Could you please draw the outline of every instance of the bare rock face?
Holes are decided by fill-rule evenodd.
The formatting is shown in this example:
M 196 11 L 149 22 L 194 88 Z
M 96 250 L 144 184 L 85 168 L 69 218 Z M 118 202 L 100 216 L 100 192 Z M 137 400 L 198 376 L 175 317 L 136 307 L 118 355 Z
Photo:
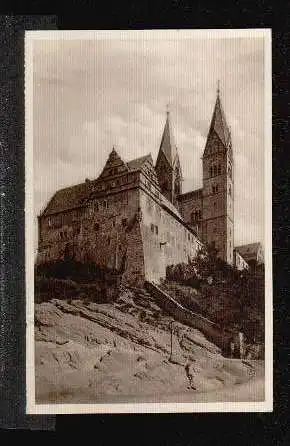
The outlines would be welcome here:
M 35 305 L 36 377 L 36 402 L 41 403 L 75 403 L 149 401 L 154 402 L 170 400 L 195 400 L 200 393 L 214 391 L 246 382 L 253 378 L 256 369 L 250 361 L 244 363 L 238 360 L 230 360 L 223 357 L 219 348 L 207 340 L 201 332 L 176 321 L 172 324 L 172 318 L 164 314 L 148 293 L 141 290 L 124 290 L 114 303 L 99 304 L 92 302 L 86 303 L 81 300 L 72 300 L 68 301 L 55 299 Z M 189 376 L 188 369 L 193 370 Z

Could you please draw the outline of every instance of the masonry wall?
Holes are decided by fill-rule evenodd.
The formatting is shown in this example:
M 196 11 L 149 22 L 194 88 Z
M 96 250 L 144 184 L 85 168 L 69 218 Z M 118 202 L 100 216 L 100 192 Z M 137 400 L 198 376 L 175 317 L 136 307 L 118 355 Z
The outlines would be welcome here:
M 166 266 L 181 263 L 188 263 L 189 259 L 194 258 L 202 245 L 201 241 L 190 231 L 156 201 L 153 194 L 146 190 L 140 189 L 140 207 L 142 215 L 141 226 L 141 230 L 144 250 L 145 276 L 147 280 L 158 281 L 166 276 Z
M 178 204 L 180 213 L 181 213 L 182 217 L 187 224 L 197 233 L 200 238 L 202 237 L 202 215 L 203 211 L 202 194 L 202 189 L 199 189 L 179 196 Z
M 126 250 L 128 234 L 128 228 L 135 216 L 138 206 L 138 194 L 136 189 L 132 189 L 94 199 L 88 205 L 76 210 L 72 210 L 64 213 L 52 215 L 48 217 L 44 217 L 40 219 L 40 239 L 39 246 L 38 263 L 47 261 L 64 259 L 68 257 L 80 261 L 93 261 L 102 266 L 106 266 L 110 268 L 120 268 L 126 254 Z

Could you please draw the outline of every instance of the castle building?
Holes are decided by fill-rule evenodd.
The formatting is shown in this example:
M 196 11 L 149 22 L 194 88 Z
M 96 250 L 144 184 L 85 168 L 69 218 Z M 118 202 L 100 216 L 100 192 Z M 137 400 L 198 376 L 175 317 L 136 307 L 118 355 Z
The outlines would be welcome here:
M 173 133 L 170 115 L 168 110 L 156 164 L 154 165 L 151 154 L 126 162 L 122 160 L 117 151 L 113 148 L 99 177 L 74 186 L 57 191 L 38 218 L 39 240 L 37 264 L 62 259 L 74 259 L 78 261 L 92 261 L 99 265 L 120 270 L 125 283 L 137 285 L 145 280 L 158 281 L 166 276 L 166 266 L 187 262 L 196 256 L 201 248 L 211 245 L 216 248 L 218 256 L 230 264 L 235 264 L 235 259 L 239 258 L 239 269 L 248 267 L 239 249 L 234 257 L 234 162 L 231 135 L 225 116 L 218 91 L 212 118 L 202 158 L 203 172 L 203 188 L 182 194 L 182 169 Z

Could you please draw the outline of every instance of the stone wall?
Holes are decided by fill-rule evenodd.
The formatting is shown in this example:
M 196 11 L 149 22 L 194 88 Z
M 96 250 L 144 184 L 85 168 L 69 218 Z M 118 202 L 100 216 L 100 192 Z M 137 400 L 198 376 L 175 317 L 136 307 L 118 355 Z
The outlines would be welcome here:
M 197 233 L 200 238 L 202 237 L 202 222 L 203 208 L 202 193 L 202 189 L 197 189 L 199 190 L 192 191 L 188 193 L 180 195 L 178 201 L 179 210 L 185 222 Z
M 177 216 L 172 215 L 171 210 L 166 208 L 155 201 L 154 197 L 144 190 L 140 190 L 140 208 L 142 213 L 141 230 L 144 249 L 145 267 L 145 276 L 147 280 L 153 280 L 158 281 L 166 276 L 166 266 L 181 263 L 186 263 L 191 259 L 195 257 L 198 251 L 202 246 L 201 241 L 188 229 L 184 226 Z
M 69 258 L 78 261 L 94 261 L 97 265 L 122 270 L 124 283 L 133 284 L 141 284 L 145 279 L 158 281 L 166 276 L 166 266 L 186 262 L 195 257 L 202 244 L 193 232 L 182 223 L 182 219 L 177 209 L 161 195 L 158 186 L 148 180 L 143 173 L 135 173 L 132 177 L 132 183 L 126 190 L 98 192 L 86 202 L 84 206 L 69 211 L 39 218 L 40 236 L 38 259 L 38 263 Z
M 145 285 L 147 290 L 153 295 L 156 300 L 156 302 L 177 320 L 183 323 L 199 330 L 211 341 L 223 350 L 224 353 L 227 353 L 230 340 L 230 336 L 223 333 L 218 326 L 218 325 L 204 317 L 185 308 L 157 286 L 156 284 L 146 281 Z
M 87 205 L 81 208 L 41 218 L 40 223 L 41 226 L 38 259 L 38 264 L 47 261 L 63 259 L 67 256 L 74 258 L 76 260 L 84 261 L 88 260 L 96 262 L 99 266 L 106 266 L 110 268 L 119 268 L 126 249 L 127 231 L 127 227 L 135 215 L 138 208 L 138 195 L 136 189 L 132 189 L 113 194 L 103 196 L 90 201 Z

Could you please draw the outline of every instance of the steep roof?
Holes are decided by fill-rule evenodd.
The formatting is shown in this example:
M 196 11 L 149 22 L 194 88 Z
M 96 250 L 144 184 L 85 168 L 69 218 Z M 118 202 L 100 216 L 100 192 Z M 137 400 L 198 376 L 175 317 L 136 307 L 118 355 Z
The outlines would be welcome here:
M 220 97 L 219 90 L 217 96 L 217 97 L 211 122 L 209 133 L 210 133 L 214 130 L 218 136 L 225 146 L 227 147 L 231 140 L 230 132 L 226 119 L 222 105 Z
M 253 243 L 249 244 L 236 247 L 235 248 L 246 261 L 253 259 L 256 259 L 257 257 L 258 252 L 261 247 L 261 244 L 259 243 Z
M 166 121 L 163 133 L 159 150 L 159 154 L 162 151 L 165 156 L 167 160 L 171 167 L 173 167 L 173 165 L 177 156 L 177 149 L 174 136 L 173 133 L 170 116 L 170 112 L 168 110 L 167 113 Z
M 136 159 L 134 159 L 126 163 L 130 171 L 135 170 L 137 170 L 141 168 L 144 163 L 148 160 L 152 160 L 152 158 L 150 154 L 148 154 L 146 155 Z
M 93 182 L 89 181 L 84 183 L 83 183 L 62 189 L 56 192 L 51 199 L 42 214 L 43 216 L 49 215 L 71 209 L 80 206 L 85 198 L 88 196 L 91 191 L 93 186 Z
M 141 169 L 144 163 L 149 160 L 152 164 L 152 158 L 150 154 L 144 156 L 130 161 L 126 163 L 121 159 L 114 148 L 113 148 L 103 169 L 99 177 L 95 180 L 89 181 L 89 180 L 83 183 L 62 189 L 56 192 L 51 199 L 41 215 L 46 216 L 78 207 L 84 204 L 85 199 L 89 198 L 94 191 L 94 186 L 100 181 L 110 176 L 110 169 L 117 166 L 120 170 L 120 173 L 128 171 L 133 171 Z

